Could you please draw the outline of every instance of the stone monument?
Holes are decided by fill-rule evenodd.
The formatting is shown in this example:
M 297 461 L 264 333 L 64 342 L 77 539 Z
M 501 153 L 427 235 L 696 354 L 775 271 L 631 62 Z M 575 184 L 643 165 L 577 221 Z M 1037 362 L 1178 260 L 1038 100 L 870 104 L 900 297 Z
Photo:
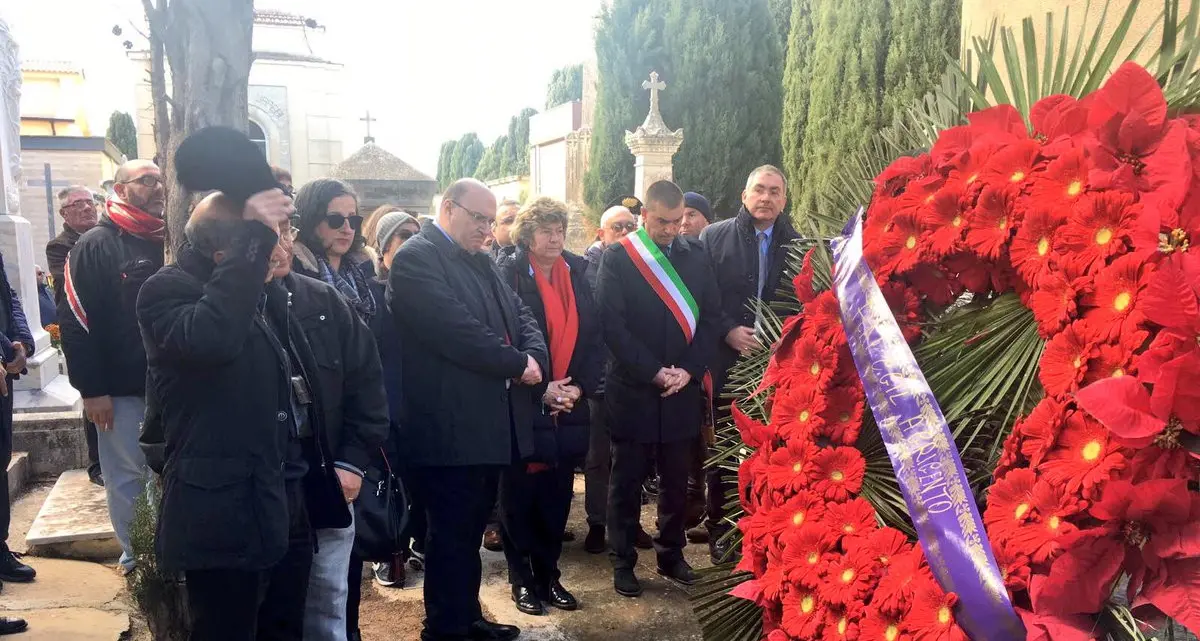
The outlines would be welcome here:
M 18 48 L 5 21 L 0 18 L 0 251 L 3 255 L 8 280 L 20 299 L 36 345 L 35 353 L 28 359 L 28 373 L 15 383 L 14 411 L 60 411 L 73 409 L 79 403 L 79 394 L 60 373 L 58 350 L 52 347 L 50 336 L 42 327 L 35 276 L 35 249 L 33 245 L 31 223 L 21 215 L 19 192 L 20 169 L 19 103 L 21 88 L 21 77 Z
M 664 90 L 666 86 L 665 82 L 659 81 L 657 71 L 651 71 L 649 81 L 643 82 L 642 88 L 650 91 L 650 109 L 645 121 L 633 132 L 626 132 L 625 142 L 635 157 L 635 180 L 634 193 L 640 197 L 644 196 L 646 187 L 660 180 L 673 180 L 673 156 L 681 146 L 684 136 L 682 129 L 671 131 L 663 121 L 659 108 L 658 92 Z

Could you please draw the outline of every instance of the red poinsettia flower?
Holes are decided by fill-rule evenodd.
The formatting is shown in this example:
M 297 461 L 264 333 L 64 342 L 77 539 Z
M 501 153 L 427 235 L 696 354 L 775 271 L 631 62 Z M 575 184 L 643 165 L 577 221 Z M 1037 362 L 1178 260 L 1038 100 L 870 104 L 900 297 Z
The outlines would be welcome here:
M 1112 441 L 1109 430 L 1105 426 L 1081 411 L 1069 415 L 1054 449 L 1048 454 L 1046 459 L 1036 470 L 1051 482 L 1065 485 L 1068 492 L 1074 493 L 1082 491 L 1085 497 L 1090 496 L 1098 486 L 1110 480 L 1114 475 L 1125 467 L 1126 458 L 1118 444 Z
M 1016 108 L 1008 104 L 1001 104 L 996 106 L 970 113 L 965 116 L 978 137 L 991 139 L 1003 143 L 1012 143 L 1028 138 L 1028 132 L 1023 118 Z
M 1187 488 L 1187 482 L 1182 480 L 1152 480 L 1137 484 L 1115 480 L 1107 485 L 1101 499 L 1090 508 L 1091 515 L 1103 522 L 1102 526 L 1079 531 L 1062 539 L 1064 552 L 1051 566 L 1050 573 L 1034 604 L 1036 610 L 1072 614 L 1097 613 L 1109 595 L 1112 584 L 1122 572 L 1130 574 L 1129 594 L 1133 595 L 1147 580 L 1154 581 L 1163 575 L 1170 576 L 1170 569 L 1176 560 L 1200 557 L 1200 537 L 1197 533 L 1194 519 L 1200 517 L 1200 503 Z M 1192 584 L 1187 589 L 1200 591 L 1200 584 Z M 1171 617 L 1177 613 L 1164 610 Z
M 907 615 L 915 598 L 915 589 L 919 583 L 919 579 L 925 577 L 932 579 L 932 573 L 925 563 L 924 556 L 919 548 L 914 548 L 908 552 L 895 556 L 881 577 L 871 601 L 872 606 L 887 614 L 898 616 Z
M 788 592 L 783 599 L 783 609 L 782 628 L 792 639 L 818 639 L 825 619 L 825 603 L 821 596 L 816 590 L 800 588 Z
M 862 498 L 856 498 L 847 502 L 828 505 L 825 518 L 830 527 L 840 535 L 857 535 L 869 533 L 877 529 L 874 509 L 869 502 Z
M 1039 206 L 1051 208 L 1069 208 L 1088 192 L 1090 185 L 1088 178 L 1092 166 L 1083 149 L 1071 149 L 1049 163 L 1044 171 L 1036 175 L 1030 184 L 1030 200 Z
M 833 290 L 828 290 L 819 294 L 810 302 L 804 306 L 803 313 L 805 328 L 805 333 L 811 334 L 819 342 L 832 346 L 839 346 L 846 341 L 845 334 L 842 328 L 839 303 Z
M 799 492 L 768 512 L 768 520 L 766 526 L 767 535 L 779 537 L 789 530 L 798 529 L 810 522 L 820 520 L 826 510 L 824 501 L 816 494 L 810 491 L 805 490 Z
M 813 462 L 817 449 L 810 441 L 799 439 L 787 440 L 785 446 L 769 452 L 763 475 L 766 480 L 767 488 L 771 491 L 777 493 L 777 501 L 782 502 L 808 486 L 810 474 L 813 469 Z
M 999 480 L 990 488 L 986 508 L 983 515 L 983 520 L 989 535 L 1001 545 L 1007 544 L 1017 530 L 1034 517 L 1032 492 L 1037 476 L 1031 469 L 1015 469 Z
M 1098 329 L 1103 338 L 1106 329 L 1108 338 L 1116 338 L 1123 332 L 1136 328 L 1145 317 L 1139 306 L 1139 300 L 1147 285 L 1149 275 L 1154 267 L 1135 254 L 1129 254 L 1116 259 L 1096 274 L 1094 286 L 1083 298 L 1082 302 L 1092 308 L 1084 313 L 1084 318 L 1091 322 L 1091 326 Z
M 1080 293 L 1073 283 L 1057 272 L 1052 272 L 1044 275 L 1029 297 L 1028 304 L 1038 324 L 1039 334 L 1044 338 L 1049 339 L 1061 332 L 1064 327 L 1078 316 L 1077 300 Z
M 1086 370 L 1086 362 L 1095 355 L 1095 344 L 1088 336 L 1092 330 L 1086 326 L 1086 321 L 1076 321 L 1055 336 L 1047 343 L 1039 364 L 1039 379 L 1048 395 L 1062 397 L 1077 390 Z
M 1062 263 L 1071 275 L 1092 273 L 1104 266 L 1106 259 L 1127 251 L 1126 241 L 1136 232 L 1138 216 L 1142 210 L 1128 194 L 1110 191 L 1090 194 L 1083 197 L 1071 209 L 1067 224 L 1058 232 L 1054 248 L 1062 255 Z
M 1142 592 L 1142 599 L 1190 630 L 1200 629 L 1200 606 L 1197 602 L 1197 594 L 1200 589 L 1200 558 L 1193 557 L 1174 561 L 1170 564 L 1169 572 L 1160 573 L 1147 582 Z
M 763 496 L 767 490 L 767 475 L 759 468 L 765 463 L 768 448 L 760 448 L 754 452 L 745 460 L 741 464 L 738 469 L 738 483 L 740 503 L 748 516 L 756 513 L 759 503 L 764 500 Z
M 789 441 L 808 441 L 813 431 L 821 421 L 820 412 L 826 407 L 826 397 L 820 386 L 801 377 L 790 378 L 790 382 L 781 387 L 774 396 L 771 411 L 771 426 L 779 436 Z
M 824 580 L 820 588 L 820 594 L 829 603 L 843 606 L 861 602 L 873 587 L 877 578 L 879 567 L 874 558 L 860 550 L 859 552 L 831 556 L 824 570 Z
M 928 233 L 926 242 L 931 258 L 939 258 L 961 249 L 961 244 L 967 221 L 967 211 L 964 184 L 956 181 L 948 181 L 934 195 L 928 207 L 921 210 L 921 223 Z
M 938 136 L 931 148 L 930 154 L 935 170 L 945 173 L 960 169 L 966 161 L 967 154 L 980 132 L 969 125 L 961 125 L 944 130 Z
M 857 606 L 852 608 L 829 606 L 826 612 L 826 618 L 823 631 L 824 639 L 835 641 L 857 641 L 860 637 L 860 622 L 863 608 Z
M 1014 207 L 1018 194 L 1017 189 L 1009 185 L 986 185 L 983 190 L 975 207 L 968 217 L 967 246 L 980 257 L 991 259 L 998 258 L 1001 250 L 1008 242 L 1012 231 L 1018 221 L 1018 216 Z
M 789 530 L 782 539 L 784 550 L 782 565 L 787 569 L 787 579 L 795 584 L 812 588 L 818 587 L 822 581 L 822 572 L 826 565 L 831 551 L 837 543 L 837 535 L 822 522 L 811 522 L 797 530 Z
M 814 268 L 812 261 L 812 257 L 815 250 L 809 250 L 804 257 L 801 268 L 797 274 L 793 279 L 793 286 L 798 300 L 802 303 L 806 303 L 810 301 L 815 297 L 816 293 L 813 286 Z
M 911 181 L 932 174 L 931 158 L 928 153 L 915 156 L 901 156 L 894 161 L 879 174 L 874 180 L 876 187 L 875 197 L 881 196 L 896 197 L 903 193 L 907 184 Z
M 865 403 L 864 393 L 859 385 L 845 385 L 832 388 L 827 395 L 827 407 L 821 414 L 824 425 L 822 431 L 826 433 L 833 444 L 851 446 L 856 443 L 862 426 L 862 420 Z
M 1167 121 L 1167 105 L 1157 81 L 1144 68 L 1128 61 L 1120 67 L 1090 101 L 1089 126 L 1095 133 L 1094 141 L 1087 148 L 1095 164 L 1090 177 L 1096 188 L 1120 190 L 1139 195 L 1144 203 L 1161 203 L 1172 209 L 1178 208 L 1182 202 L 1191 178 L 1190 158 L 1187 147 L 1187 124 L 1182 121 Z
M 1026 630 L 1026 641 L 1097 641 L 1104 636 L 1098 636 L 1094 617 L 1082 615 L 1075 615 L 1065 616 L 1045 613 L 1039 614 L 1017 607 L 1016 611 L 1021 618 Z
M 1200 478 L 1200 458 L 1196 457 L 1191 451 L 1183 446 L 1183 429 L 1179 423 L 1171 423 L 1147 446 L 1137 449 L 1127 468 L 1125 479 L 1136 483 L 1152 479 L 1181 479 L 1188 480 Z
M 1066 417 L 1066 406 L 1052 397 L 1046 397 L 1033 409 L 1027 418 L 1013 429 L 1020 439 L 1020 451 L 1032 467 L 1040 465 L 1046 455 L 1056 442 Z
M 812 477 L 814 491 L 830 501 L 845 501 L 860 491 L 865 471 L 865 460 L 860 452 L 852 447 L 831 447 L 819 449 L 814 458 L 814 469 Z
M 1028 185 L 1035 172 L 1041 168 L 1039 161 L 1041 145 L 1038 141 L 1029 139 L 1012 142 L 991 156 L 981 175 L 981 180 L 986 184 L 1011 185 L 1020 189 Z
M 1030 121 L 1035 137 L 1043 141 L 1044 145 L 1042 152 L 1045 157 L 1056 158 L 1070 151 L 1087 137 L 1088 109 L 1072 96 L 1061 94 L 1057 94 L 1039 100 L 1030 108 Z
M 946 592 L 934 581 L 924 577 L 918 580 L 911 611 L 907 619 L 914 641 L 970 641 L 964 631 L 958 626 L 954 612 L 959 597 L 952 592 Z
M 1033 518 L 1016 529 L 1008 541 L 1013 549 L 1023 555 L 1028 555 L 1034 563 L 1043 564 L 1050 562 L 1057 555 L 1061 548 L 1059 540 L 1078 529 L 1067 519 L 1081 511 L 1087 503 L 1068 493 L 1060 486 L 1041 480 L 1036 482 L 1030 493 Z

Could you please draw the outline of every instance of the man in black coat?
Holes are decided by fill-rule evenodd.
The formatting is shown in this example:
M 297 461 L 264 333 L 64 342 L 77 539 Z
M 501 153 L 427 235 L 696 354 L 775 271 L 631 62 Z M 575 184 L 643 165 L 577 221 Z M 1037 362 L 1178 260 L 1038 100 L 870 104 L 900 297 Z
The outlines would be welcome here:
M 531 313 L 501 278 L 483 245 L 496 218 L 497 201 L 485 185 L 469 178 L 454 182 L 443 195 L 436 223 L 423 229 L 398 250 L 389 277 L 388 301 L 394 306 L 403 349 L 403 409 L 399 433 L 406 465 L 414 469 L 414 492 L 426 507 L 427 519 L 424 640 L 515 639 L 520 629 L 484 621 L 478 600 L 482 571 L 478 550 L 497 492 L 500 471 L 533 453 L 532 420 L 534 389 L 549 368 L 545 341 Z
M 741 354 L 760 347 L 755 313 L 747 303 L 756 297 L 766 303 L 773 302 L 784 271 L 788 248 L 799 236 L 783 211 L 787 201 L 787 182 L 780 169 L 765 164 L 751 172 L 742 195 L 743 205 L 736 217 L 711 224 L 701 234 L 700 239 L 712 260 L 722 301 L 721 341 L 712 370 L 715 388 L 719 393 L 724 385 L 727 373 Z M 710 551 L 714 564 L 728 560 L 732 552 L 720 539 L 734 524 L 724 520 L 725 488 L 720 470 L 712 469 L 707 472 L 707 508 Z M 717 409 L 718 416 L 728 413 L 728 402 Z
M 336 307 L 341 298 L 325 285 L 300 282 L 293 293 L 270 272 L 288 259 L 276 232 L 294 210 L 289 199 L 276 188 L 252 196 L 242 207 L 218 192 L 198 203 L 187 226 L 188 241 L 177 261 L 149 279 L 139 295 L 137 311 L 149 363 L 146 426 L 141 439 L 151 466 L 162 471 L 163 491 L 156 543 L 158 561 L 165 571 L 186 573 L 193 639 L 298 639 L 302 635 L 305 598 L 313 552 L 313 529 L 348 527 L 352 519 L 347 504 L 358 491 L 340 475 L 344 468 L 365 468 L 368 451 L 381 440 L 375 429 L 385 411 L 380 368 L 368 335 L 339 357 L 349 366 L 375 373 L 377 381 L 349 399 L 330 392 L 321 363 L 298 317 L 305 308 Z M 348 309 L 340 309 L 329 319 L 354 318 Z M 339 411 L 343 417 L 340 434 L 330 417 Z M 343 323 L 342 330 L 354 337 L 356 328 Z M 338 403 L 355 405 L 356 412 L 337 407 Z
M 642 589 L 633 571 L 637 558 L 634 544 L 640 511 L 641 483 L 656 452 L 660 486 L 658 501 L 659 534 L 655 541 L 659 573 L 688 585 L 696 576 L 683 557 L 686 489 L 689 469 L 698 439 L 706 404 L 702 381 L 713 358 L 720 322 L 720 300 L 709 258 L 697 241 L 678 236 L 684 212 L 682 191 L 670 181 L 658 181 L 648 188 L 642 215 L 642 228 L 606 250 L 600 271 L 597 294 L 607 346 L 611 353 L 607 368 L 605 387 L 612 440 L 613 464 L 608 515 L 608 527 L 616 591 L 625 596 L 638 596 Z

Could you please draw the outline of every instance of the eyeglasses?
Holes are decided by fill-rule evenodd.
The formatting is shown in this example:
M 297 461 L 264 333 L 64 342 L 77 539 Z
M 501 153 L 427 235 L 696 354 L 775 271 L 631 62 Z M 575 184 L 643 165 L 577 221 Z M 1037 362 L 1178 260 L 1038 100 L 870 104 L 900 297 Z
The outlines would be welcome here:
M 495 218 L 476 212 L 465 207 L 455 201 L 451 200 L 451 204 L 458 207 L 470 215 L 473 221 L 478 227 L 485 228 L 495 228 Z
M 618 232 L 624 231 L 629 232 L 634 232 L 637 228 L 637 224 L 632 222 L 628 223 L 618 223 L 611 224 L 609 228 L 611 231 Z
M 347 221 L 352 231 L 357 231 L 360 229 L 363 222 L 362 216 L 357 215 L 345 216 L 338 214 L 329 214 L 325 216 L 325 222 L 330 229 L 337 230 L 341 229 Z
M 138 178 L 120 182 L 120 184 L 125 184 L 136 183 L 147 188 L 153 188 L 163 183 L 161 176 L 151 175 L 145 175 Z
M 89 199 L 78 200 L 64 205 L 61 207 L 65 210 L 81 210 L 85 208 L 94 208 L 95 204 L 93 200 L 89 198 Z

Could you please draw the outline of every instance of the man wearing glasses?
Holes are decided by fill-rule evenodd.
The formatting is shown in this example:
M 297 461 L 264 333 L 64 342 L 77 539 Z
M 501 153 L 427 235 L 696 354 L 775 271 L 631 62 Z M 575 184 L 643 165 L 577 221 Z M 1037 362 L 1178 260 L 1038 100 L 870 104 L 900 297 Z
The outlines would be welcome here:
M 132 160 L 121 166 L 115 174 L 115 196 L 108 200 L 100 222 L 82 235 L 69 253 L 63 276 L 63 295 L 58 305 L 62 344 L 72 385 L 82 393 L 85 415 L 98 429 L 98 453 L 103 472 L 110 518 L 123 551 L 120 562 L 126 572 L 135 566 L 129 536 L 135 501 L 142 490 L 146 459 L 137 444 L 145 410 L 146 357 L 134 310 L 140 286 L 163 265 L 165 191 L 159 166 L 147 160 Z
M 435 226 L 413 237 L 398 250 L 390 272 L 387 297 L 397 310 L 395 317 L 402 345 L 403 417 L 397 433 L 406 465 L 413 470 L 414 502 L 425 506 L 427 522 L 423 641 L 482 639 L 508 641 L 517 637 L 520 629 L 484 621 L 478 599 L 482 571 L 478 548 L 496 498 L 500 471 L 533 453 L 534 385 L 538 385 L 549 362 L 545 342 L 532 313 L 501 279 L 484 247 L 496 217 L 496 199 L 482 182 L 465 178 L 449 186 L 441 202 Z

